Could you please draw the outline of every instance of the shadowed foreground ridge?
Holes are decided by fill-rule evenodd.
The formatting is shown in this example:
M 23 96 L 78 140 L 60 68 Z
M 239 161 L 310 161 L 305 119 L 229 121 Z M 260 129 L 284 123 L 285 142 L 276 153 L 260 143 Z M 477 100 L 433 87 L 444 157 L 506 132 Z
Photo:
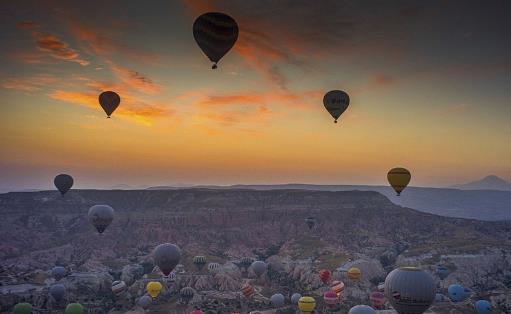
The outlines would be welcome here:
M 76 290 L 70 289 L 71 293 L 90 295 L 82 304 L 88 308 L 102 307 L 128 310 L 143 291 L 142 276 L 151 274 L 152 264 L 150 253 L 156 245 L 166 242 L 176 243 L 183 251 L 182 262 L 187 272 L 194 272 L 192 260 L 195 255 L 205 255 L 209 260 L 221 263 L 227 270 L 245 256 L 270 260 L 270 265 L 282 272 L 280 282 L 267 278 L 262 286 L 269 291 L 291 292 L 301 284 L 309 284 L 314 291 L 319 279 L 314 275 L 301 274 L 296 283 L 284 280 L 297 269 L 296 263 L 309 263 L 313 269 L 338 267 L 349 260 L 362 260 L 372 265 L 367 273 L 373 274 L 359 288 L 370 289 L 371 281 L 381 280 L 386 274 L 382 271 L 404 263 L 431 267 L 451 255 L 495 256 L 495 261 L 484 261 L 503 267 L 509 262 L 508 252 L 511 246 L 511 222 L 486 222 L 436 216 L 397 206 L 377 192 L 361 191 L 336 192 L 296 190 L 274 190 L 268 191 L 246 190 L 183 189 L 179 190 L 134 190 L 130 191 L 72 190 L 63 197 L 54 191 L 0 194 L 1 278 L 3 288 L 0 301 L 6 306 L 17 300 L 7 294 L 5 286 L 26 283 L 42 285 L 49 282 L 45 272 L 56 264 L 64 265 L 72 273 L 103 272 L 102 279 L 91 279 L 97 287 L 91 290 L 76 277 L 71 276 Z M 97 203 L 111 205 L 115 210 L 115 220 L 102 235 L 97 235 L 87 220 L 87 209 Z M 108 298 L 111 281 L 121 275 L 129 278 L 131 299 L 119 305 L 119 300 Z M 510 289 L 503 284 L 505 276 L 511 276 L 508 268 L 507 273 L 500 269 L 485 269 L 497 289 Z M 184 276 L 178 285 L 192 285 L 198 290 L 213 290 L 212 283 L 202 283 Z M 236 275 L 229 274 L 225 282 L 217 278 L 224 292 L 239 289 Z M 457 276 L 470 281 L 467 286 L 479 284 L 471 277 L 472 268 L 464 266 L 463 272 Z M 316 217 L 316 226 L 310 232 L 303 221 L 310 215 Z M 352 301 L 367 295 L 354 293 Z M 166 303 L 162 301 L 161 308 L 166 309 Z

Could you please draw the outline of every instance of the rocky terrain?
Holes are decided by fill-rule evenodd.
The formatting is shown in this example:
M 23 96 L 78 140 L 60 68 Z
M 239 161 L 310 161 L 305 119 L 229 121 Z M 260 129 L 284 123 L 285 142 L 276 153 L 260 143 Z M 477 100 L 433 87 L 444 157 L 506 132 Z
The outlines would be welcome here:
M 328 288 L 319 281 L 318 271 L 323 268 L 335 269 L 334 276 L 345 281 L 347 286 L 342 304 L 336 313 L 346 313 L 350 306 L 361 303 L 369 304 L 368 295 L 392 268 L 401 265 L 418 265 L 433 272 L 438 264 L 448 265 L 452 272 L 442 283 L 437 277 L 440 292 L 444 292 L 449 283 L 460 283 L 472 290 L 471 300 L 458 304 L 447 302 L 435 304 L 431 311 L 437 313 L 470 313 L 473 300 L 484 297 L 491 300 L 499 313 L 511 312 L 511 222 L 487 222 L 457 218 L 442 217 L 397 206 L 377 192 L 350 191 L 342 192 L 291 190 L 182 189 L 178 190 L 143 190 L 119 191 L 73 190 L 63 197 L 53 191 L 0 194 L 0 303 L 2 313 L 8 313 L 14 304 L 24 300 L 33 304 L 37 313 L 62 313 L 66 302 L 59 304 L 48 296 L 49 285 L 54 281 L 48 271 L 57 264 L 65 266 L 69 274 L 62 281 L 68 289 L 67 301 L 81 302 L 90 313 L 142 313 L 135 301 L 144 294 L 145 283 L 152 279 L 161 279 L 161 275 L 153 263 L 151 253 L 155 246 L 164 242 L 176 243 L 183 251 L 182 263 L 173 282 L 165 282 L 165 289 L 151 307 L 151 313 L 189 313 L 194 306 L 200 306 L 205 312 L 218 313 L 252 310 L 274 310 L 269 301 L 271 294 L 281 292 L 287 297 L 294 292 L 316 296 L 318 313 L 327 312 L 320 295 Z M 107 204 L 115 208 L 115 220 L 103 234 L 98 234 L 87 220 L 87 209 L 94 204 Z M 256 279 L 250 269 L 246 270 L 240 264 L 242 256 L 265 260 L 269 265 L 267 273 Z M 194 255 L 204 255 L 209 262 L 217 262 L 222 265 L 217 271 L 197 270 L 191 261 Z M 116 298 L 110 290 L 112 280 L 124 280 L 128 285 L 128 292 Z M 349 281 L 344 271 L 347 266 L 358 266 L 362 271 L 362 279 L 357 282 Z M 251 282 L 257 292 L 249 301 L 241 297 L 239 291 L 243 282 Z M 178 291 L 185 286 L 193 287 L 195 294 L 191 301 L 181 300 Z M 304 221 L 307 216 L 316 216 L 316 225 L 310 231 Z M 277 313 L 295 313 L 288 301 Z

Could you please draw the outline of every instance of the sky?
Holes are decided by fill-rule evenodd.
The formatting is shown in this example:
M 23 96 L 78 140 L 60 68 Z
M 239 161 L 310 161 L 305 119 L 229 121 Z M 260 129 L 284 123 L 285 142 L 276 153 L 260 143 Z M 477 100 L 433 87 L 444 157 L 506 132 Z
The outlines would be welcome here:
M 511 74 L 511 1 L 268 1 L 49 1 L 4 1 L 0 3 L 0 66 L 0 191 L 52 187 L 55 174 L 71 173 L 77 188 L 145 187 L 158 185 L 300 183 L 333 184 L 385 184 L 388 169 L 399 166 L 410 169 L 414 186 L 447 186 L 495 174 L 511 180 Z M 240 31 L 236 44 L 222 59 L 215 71 L 194 40 L 191 28 L 196 17 L 210 11 L 225 12 L 237 21 Z M 323 94 L 337 88 L 350 94 L 350 106 L 336 125 L 322 104 Z M 99 93 L 114 89 L 121 97 L 121 105 L 109 120 L 98 104 Z

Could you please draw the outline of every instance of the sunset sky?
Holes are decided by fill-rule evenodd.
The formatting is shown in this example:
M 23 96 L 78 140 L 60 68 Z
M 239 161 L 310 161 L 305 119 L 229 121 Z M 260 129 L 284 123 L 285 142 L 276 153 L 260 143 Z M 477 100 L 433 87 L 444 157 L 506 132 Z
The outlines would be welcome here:
M 495 174 L 511 180 L 511 1 L 175 1 L 3 1 L 0 5 L 1 42 L 0 97 L 1 156 L 0 161 L 0 190 L 53 187 L 53 177 L 60 172 L 73 175 L 76 188 L 107 188 L 121 184 L 137 187 L 158 185 L 264 183 L 385 184 L 387 170 L 400 165 L 412 171 L 412 186 L 444 186 Z M 215 69 L 193 40 L 192 25 L 197 16 L 210 10 L 230 14 L 241 28 L 238 41 Z M 322 96 L 331 89 L 345 90 L 351 97 L 350 106 L 337 125 L 323 107 Z M 110 120 L 106 118 L 96 99 L 103 90 L 118 91 L 123 101 Z

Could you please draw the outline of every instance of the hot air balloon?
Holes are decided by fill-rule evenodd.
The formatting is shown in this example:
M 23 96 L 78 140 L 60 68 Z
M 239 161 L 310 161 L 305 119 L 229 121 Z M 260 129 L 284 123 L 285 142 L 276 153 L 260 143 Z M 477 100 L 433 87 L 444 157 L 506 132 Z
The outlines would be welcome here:
M 329 290 L 331 291 L 328 291 L 323 294 L 323 298 L 325 303 L 328 307 L 333 308 L 337 306 L 339 300 L 335 291 Z
M 120 104 L 120 96 L 116 93 L 112 91 L 104 91 L 106 92 L 102 92 L 99 96 L 99 102 L 101 106 L 107 115 L 108 119 Z
M 284 305 L 285 299 L 284 295 L 278 293 L 271 296 L 270 300 L 273 306 L 277 308 L 281 307 Z
M 444 266 L 438 266 L 436 270 L 436 272 L 438 276 L 441 280 L 443 280 L 448 277 L 449 273 L 449 269 Z
M 89 208 L 88 215 L 89 220 L 99 233 L 102 234 L 109 225 L 110 225 L 114 218 L 114 212 L 113 208 L 107 205 L 95 205 Z
M 476 313 L 479 314 L 490 314 L 492 311 L 492 305 L 489 301 L 485 300 L 478 300 L 474 305 Z
M 55 186 L 61 194 L 63 196 L 66 192 L 70 190 L 73 185 L 74 181 L 73 179 L 70 175 L 66 174 L 58 174 L 54 179 L 54 184 Z
M 325 94 L 323 100 L 323 104 L 326 109 L 331 115 L 335 119 L 334 121 L 336 124 L 338 119 L 342 114 L 348 107 L 350 102 L 350 98 L 346 92 L 339 90 L 332 90 Z
M 195 266 L 196 266 L 199 271 L 202 270 L 202 269 L 206 263 L 206 257 L 204 256 L 196 256 L 193 258 L 193 262 Z
M 377 290 L 380 292 L 384 292 L 385 283 L 384 282 L 380 282 L 377 287 Z
M 52 297 L 56 302 L 60 302 L 65 297 L 66 293 L 66 289 L 64 285 L 60 284 L 55 284 L 51 286 L 49 292 Z
M 448 287 L 448 294 L 450 299 L 454 302 L 460 302 L 466 300 L 470 295 L 466 289 L 462 286 L 457 284 L 453 284 Z
M 403 168 L 393 168 L 388 172 L 387 177 L 389 183 L 395 191 L 397 193 L 398 197 L 401 193 L 407 186 L 411 179 L 411 175 L 409 171 L 407 169 Z
M 71 303 L 67 305 L 65 310 L 65 314 L 84 314 L 84 310 L 83 306 L 79 303 Z
M 309 296 L 304 296 L 299 299 L 298 304 L 299 310 L 304 314 L 309 314 L 313 312 L 315 308 L 316 304 L 316 302 L 314 298 Z
M 223 13 L 214 12 L 211 12 L 200 15 L 195 21 L 193 25 L 193 32 L 194 38 L 200 48 L 213 63 L 212 69 L 217 69 L 217 64 L 220 60 L 234 45 L 238 37 L 238 26 L 235 20 L 231 17 Z
M 204 312 L 197 308 L 195 309 L 191 312 L 189 313 L 192 314 L 205 314 Z
M 152 281 L 148 283 L 146 287 L 147 292 L 151 298 L 155 299 L 160 293 L 163 287 L 161 283 L 156 281 Z
M 245 269 L 249 269 L 247 268 L 250 267 L 253 262 L 253 259 L 249 257 L 243 257 L 241 260 L 241 264 Z
M 369 297 L 372 305 L 374 306 L 372 307 L 378 308 L 384 305 L 386 301 L 384 293 L 377 291 L 375 291 L 371 293 Z
M 56 267 L 52 268 L 51 273 L 52 275 L 57 281 L 63 278 L 66 274 L 66 270 L 64 267 L 60 266 L 54 266 Z
M 181 252 L 178 246 L 168 243 L 164 243 L 166 244 L 161 244 L 156 247 L 154 251 L 154 259 L 155 263 L 160 269 L 165 276 L 168 276 L 172 270 L 176 267 L 180 260 Z
M 31 314 L 32 312 L 32 305 L 28 303 L 19 303 L 14 306 L 13 311 L 14 314 Z
M 127 286 L 125 282 L 123 281 L 114 281 L 111 286 L 111 289 L 113 293 L 117 296 L 119 296 L 123 294 L 127 289 Z
M 291 297 L 291 303 L 295 305 L 297 305 L 300 298 L 302 297 L 301 294 L 297 293 L 293 293 Z
M 142 309 L 147 310 L 150 306 L 152 304 L 152 300 L 150 296 L 144 295 L 138 300 L 138 304 Z
M 188 303 L 193 297 L 195 293 L 194 289 L 190 287 L 185 287 L 180 290 L 180 296 L 182 300 L 186 303 Z
M 372 307 L 365 305 L 356 305 L 349 310 L 348 314 L 375 314 L 377 313 Z
M 166 277 L 167 281 L 172 282 L 174 282 L 176 280 L 177 276 L 175 271 L 171 271 L 173 272 L 170 272 L 169 276 Z
M 349 280 L 350 279 L 356 281 L 360 279 L 361 277 L 361 270 L 359 268 L 355 267 L 350 267 L 347 272 Z
M 310 216 L 306 218 L 305 221 L 309 229 L 312 229 L 315 225 L 316 221 L 315 217 Z
M 333 281 L 331 285 L 331 290 L 335 292 L 336 293 L 338 298 L 340 298 L 342 295 L 345 288 L 345 284 L 341 281 Z
M 254 293 L 254 289 L 253 288 L 250 284 L 247 283 L 242 286 L 241 291 L 245 298 L 249 299 L 253 294 Z
M 390 272 L 385 279 L 385 294 L 390 303 L 399 314 L 422 314 L 430 307 L 434 300 L 435 296 L 435 284 L 432 276 L 428 273 L 416 267 L 401 267 Z
M 218 263 L 209 263 L 208 266 L 208 270 L 211 272 L 215 272 L 220 268 L 220 264 Z
M 267 266 L 265 262 L 261 261 L 254 261 L 251 266 L 252 270 L 257 277 L 260 277 L 266 270 Z
M 331 277 L 332 274 L 330 270 L 326 269 L 323 269 L 319 271 L 320 280 L 325 284 L 330 281 Z

